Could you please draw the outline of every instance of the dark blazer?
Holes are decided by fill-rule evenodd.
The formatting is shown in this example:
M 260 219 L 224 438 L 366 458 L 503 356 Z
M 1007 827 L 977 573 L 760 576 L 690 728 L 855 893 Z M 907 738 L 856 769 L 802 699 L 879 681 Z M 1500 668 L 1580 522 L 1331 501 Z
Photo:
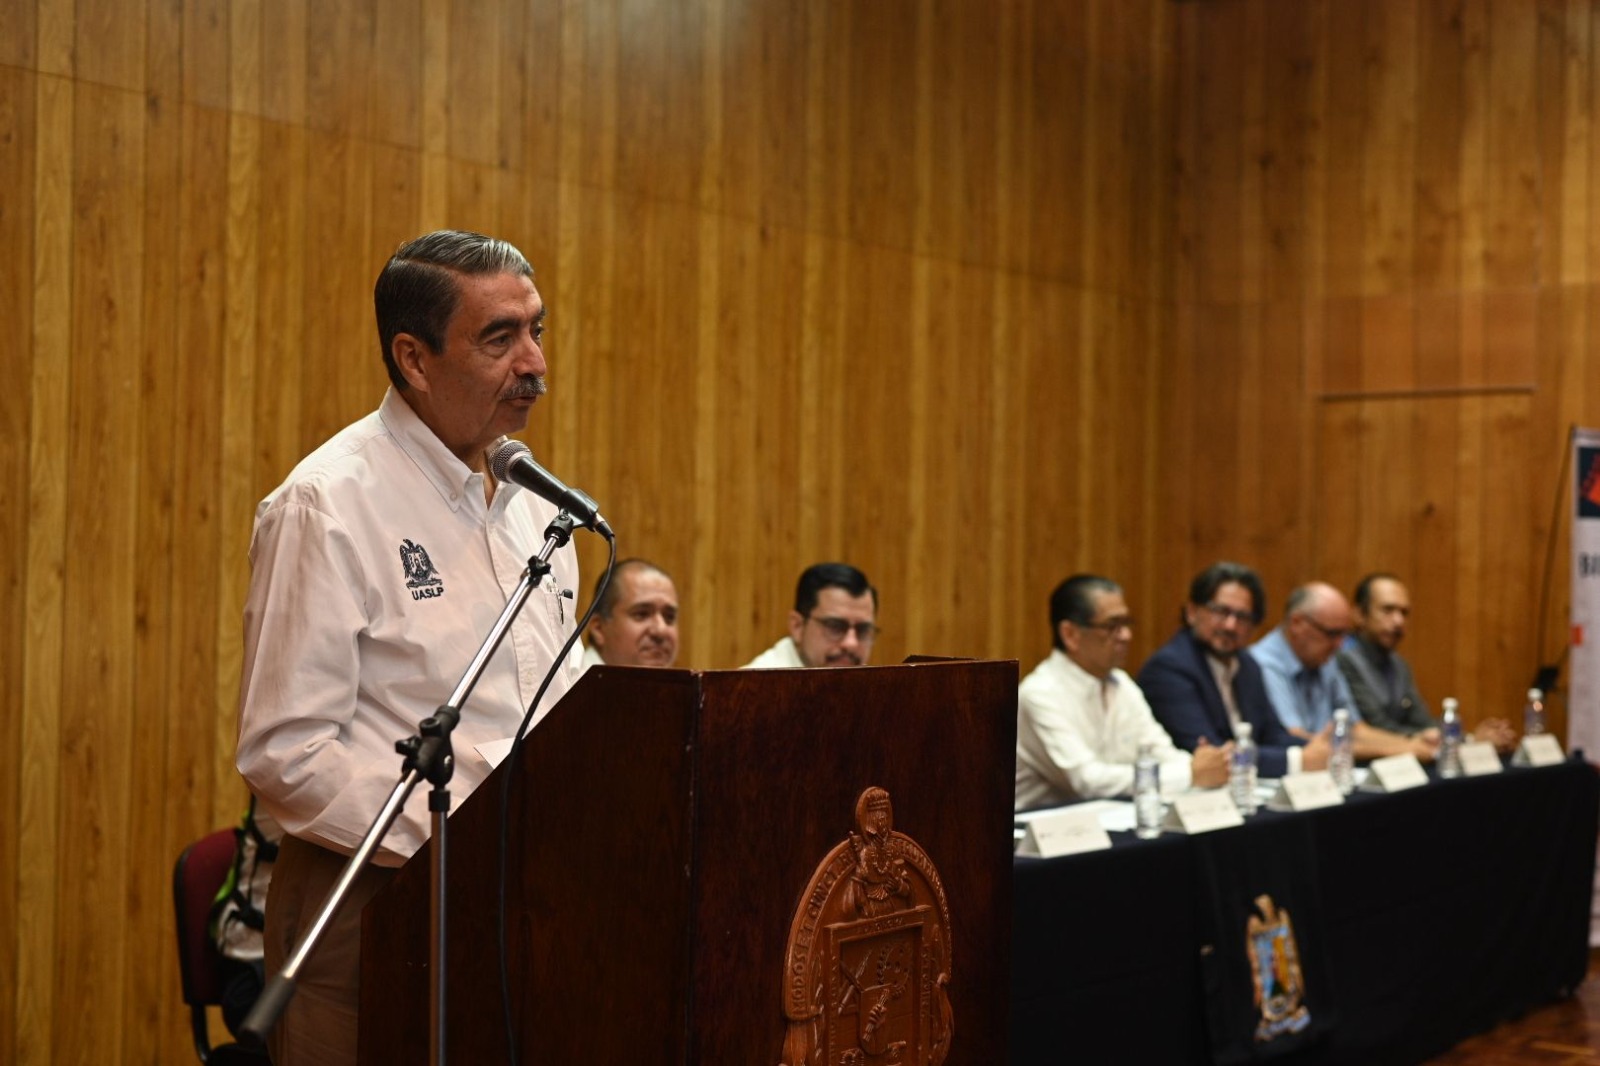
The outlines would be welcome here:
M 1203 646 L 1193 639 L 1186 628 L 1180 630 L 1145 662 L 1136 679 L 1158 721 L 1179 747 L 1193 752 L 1201 736 L 1218 746 L 1234 738 L 1220 690 L 1206 660 Z M 1301 744 L 1279 721 L 1266 692 L 1260 666 L 1247 654 L 1238 654 L 1239 669 L 1234 678 L 1234 695 L 1242 718 L 1253 726 L 1253 736 L 1259 748 L 1259 773 L 1264 777 L 1281 777 L 1287 770 L 1287 748 Z

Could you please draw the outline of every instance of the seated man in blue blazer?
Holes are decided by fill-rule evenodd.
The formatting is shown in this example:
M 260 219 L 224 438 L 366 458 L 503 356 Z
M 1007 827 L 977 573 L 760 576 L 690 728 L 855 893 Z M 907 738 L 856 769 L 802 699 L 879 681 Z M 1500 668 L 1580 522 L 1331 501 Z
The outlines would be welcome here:
M 1254 629 L 1264 616 L 1265 596 L 1260 578 L 1251 568 L 1232 562 L 1216 562 L 1194 578 L 1184 610 L 1184 626 L 1146 661 L 1136 679 L 1158 721 L 1181 749 L 1193 750 L 1202 738 L 1216 746 L 1234 739 L 1234 723 L 1249 722 L 1259 749 L 1259 772 L 1264 778 L 1327 767 L 1330 740 L 1325 731 L 1305 741 L 1290 734 L 1274 713 L 1258 664 L 1243 652 Z

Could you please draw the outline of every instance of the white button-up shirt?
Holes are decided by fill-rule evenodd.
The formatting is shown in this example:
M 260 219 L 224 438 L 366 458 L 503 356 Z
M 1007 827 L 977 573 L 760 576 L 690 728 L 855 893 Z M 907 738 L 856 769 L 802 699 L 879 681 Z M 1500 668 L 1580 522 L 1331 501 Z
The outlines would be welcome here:
M 395 745 L 449 697 L 543 540 L 556 508 L 514 485 L 500 484 L 487 504 L 482 474 L 473 472 L 446 448 L 392 389 L 378 411 L 342 431 L 305 459 L 259 507 L 250 552 L 252 577 L 245 609 L 238 767 L 262 803 L 289 834 L 346 853 L 353 850 L 401 776 Z M 456 767 L 450 788 L 458 804 L 491 770 L 473 747 L 511 736 L 574 625 L 577 558 L 570 544 L 552 556 L 553 571 L 533 592 L 467 701 L 453 739 Z M 377 856 L 380 865 L 398 865 L 430 835 L 425 783 L 416 788 Z M 539 707 L 540 718 L 576 681 L 578 655 L 564 661 Z
M 1057 648 L 1019 686 L 1018 728 L 1015 801 L 1017 810 L 1085 799 L 1131 794 L 1139 745 L 1151 743 L 1160 763 L 1162 792 L 1182 791 L 1191 783 L 1190 754 L 1177 748 L 1154 717 L 1139 687 L 1124 671 L 1115 668 L 1104 682 L 1084 670 Z

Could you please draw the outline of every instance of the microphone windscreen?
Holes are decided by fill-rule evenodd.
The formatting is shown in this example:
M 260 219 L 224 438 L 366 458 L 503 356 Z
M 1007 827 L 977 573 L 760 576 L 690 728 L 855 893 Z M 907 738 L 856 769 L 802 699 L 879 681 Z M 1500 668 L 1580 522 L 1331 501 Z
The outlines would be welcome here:
M 525 454 L 531 456 L 531 449 L 521 441 L 508 438 L 495 447 L 490 456 L 490 466 L 491 472 L 497 482 L 507 482 L 511 464 L 520 455 Z

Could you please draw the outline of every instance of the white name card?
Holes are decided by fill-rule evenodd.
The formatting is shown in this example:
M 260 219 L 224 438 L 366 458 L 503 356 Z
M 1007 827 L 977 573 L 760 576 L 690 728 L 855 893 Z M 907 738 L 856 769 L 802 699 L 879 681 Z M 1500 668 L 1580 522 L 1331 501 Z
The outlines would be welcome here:
M 491 741 L 476 745 L 475 750 L 492 768 L 497 768 L 509 753 L 512 746 L 515 741 L 515 737 L 509 737 L 498 740 Z
M 1344 797 L 1327 770 L 1286 774 L 1280 781 L 1279 789 L 1268 803 L 1268 808 L 1277 811 L 1303 811 L 1338 805 L 1344 803 Z
M 1069 808 L 1043 813 L 1028 821 L 1024 837 L 1017 849 L 1017 854 L 1048 858 L 1110 848 L 1111 842 L 1097 811 Z
M 1560 744 L 1554 735 L 1546 733 L 1529 736 L 1524 736 L 1512 760 L 1513 765 L 1534 767 L 1556 765 L 1562 762 L 1564 757 Z
M 1367 778 L 1362 787 L 1364 792 L 1392 793 L 1426 785 L 1429 780 L 1426 772 L 1414 754 L 1405 753 L 1376 759 L 1371 762 Z
M 1163 823 L 1164 829 L 1191 834 L 1195 834 L 1244 825 L 1243 818 L 1226 789 L 1212 789 L 1185 793 L 1175 796 Z
M 1462 769 L 1465 776 L 1477 776 L 1502 772 L 1503 767 L 1498 754 L 1493 744 L 1485 741 L 1477 741 L 1463 744 L 1459 750 Z

